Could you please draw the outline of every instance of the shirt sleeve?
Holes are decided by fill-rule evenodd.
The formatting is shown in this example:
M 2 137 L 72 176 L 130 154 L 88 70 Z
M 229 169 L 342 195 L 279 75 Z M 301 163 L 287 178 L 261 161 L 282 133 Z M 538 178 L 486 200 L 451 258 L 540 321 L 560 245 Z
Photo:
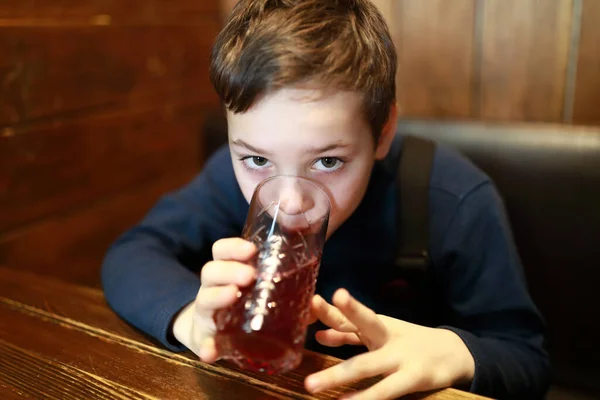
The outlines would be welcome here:
M 528 292 L 521 264 L 506 216 L 503 203 L 493 185 L 489 181 L 481 184 L 465 196 L 459 204 L 447 231 L 444 248 L 445 282 L 448 282 L 445 295 L 450 317 L 448 326 L 442 327 L 451 330 L 460 336 L 472 354 L 475 362 L 475 374 L 470 391 L 495 398 L 543 398 L 549 384 L 549 362 L 544 339 L 544 322 Z
M 185 349 L 171 335 L 170 328 L 173 317 L 187 304 L 195 298 L 200 286 L 199 272 L 204 263 L 210 259 L 213 242 L 224 237 L 239 236 L 241 229 L 239 222 L 240 215 L 245 215 L 247 205 L 234 178 L 229 155 L 224 148 L 210 160 L 201 174 L 186 186 L 161 198 L 140 223 L 122 235 L 108 250 L 102 266 L 102 283 L 107 303 L 118 315 L 131 324 L 159 341 L 174 352 Z

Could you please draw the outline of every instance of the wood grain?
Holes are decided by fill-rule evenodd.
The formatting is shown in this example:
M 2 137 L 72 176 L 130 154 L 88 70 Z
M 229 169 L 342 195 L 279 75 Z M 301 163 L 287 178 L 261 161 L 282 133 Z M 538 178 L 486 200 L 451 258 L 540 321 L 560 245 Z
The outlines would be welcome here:
M 215 21 L 207 21 L 193 27 L 172 26 L 163 28 L 150 27 L 70 28 L 0 28 L 0 81 L 2 85 L 0 100 L 0 128 L 17 129 L 16 124 L 43 119 L 69 118 L 73 116 L 90 114 L 118 107 L 134 107 L 140 102 L 149 103 L 149 98 L 166 102 L 180 101 L 180 95 L 189 98 L 191 93 L 201 102 L 213 104 L 217 100 L 208 81 L 208 59 L 212 42 L 218 28 Z
M 485 119 L 521 121 L 562 121 L 563 111 L 573 0 L 486 0 L 484 4 L 481 77 L 481 117 Z
M 82 323 L 74 319 L 26 305 L 0 296 L 0 319 L 9 322 L 0 332 L 0 341 L 10 337 L 13 344 L 47 356 L 78 368 L 140 391 L 144 390 L 160 398 L 182 398 L 198 391 L 198 384 L 193 381 L 194 370 L 202 372 L 202 376 L 196 377 L 200 382 L 204 398 L 214 398 L 207 390 L 218 392 L 230 391 L 234 393 L 234 388 L 219 382 L 214 382 L 214 378 L 228 378 L 234 381 L 247 384 L 273 394 L 280 394 L 279 398 L 314 398 L 303 389 L 303 380 L 310 373 L 332 365 L 338 361 L 332 358 L 319 356 L 315 353 L 308 353 L 298 370 L 284 375 L 271 376 L 255 373 L 248 373 L 224 363 L 210 365 L 200 362 L 191 354 L 179 355 L 152 345 L 147 345 L 139 342 L 136 335 L 131 338 L 121 336 L 98 327 Z M 321 393 L 317 398 L 330 399 L 338 398 L 342 392 L 354 388 L 364 388 L 364 383 L 360 385 L 349 385 L 337 390 L 331 390 Z M 177 381 L 165 387 L 162 377 L 177 376 Z M 120 360 L 118 371 L 114 370 L 114 359 Z M 60 309 L 62 313 L 68 315 L 72 307 Z M 241 389 L 241 398 L 247 398 L 246 390 Z M 36 339 L 36 332 L 45 332 L 44 336 Z M 88 349 L 88 354 L 82 354 L 81 348 Z M 215 398 L 229 398 L 222 393 Z M 138 376 L 137 371 L 143 371 L 143 376 Z M 85 308 L 85 302 L 77 305 Z M 47 299 L 51 308 L 52 303 Z
M 134 390 L 127 387 L 102 378 L 96 375 L 85 372 L 64 363 L 56 361 L 13 345 L 0 339 L 0 379 L 13 387 L 15 391 L 35 398 L 44 399 L 58 398 L 66 400 L 70 399 L 74 400 L 83 398 L 106 399 L 132 399 L 139 400 L 156 398 Z
M 205 155 L 200 132 L 206 112 L 219 105 L 208 78 L 209 56 L 213 41 L 220 27 L 218 0 L 130 0 L 59 0 L 48 2 L 33 0 L 7 0 L 0 3 L 0 211 L 0 260 L 10 261 L 14 268 L 27 268 L 98 286 L 98 268 L 106 246 L 139 218 L 159 195 L 180 185 L 200 169 Z
M 178 169 L 189 173 L 199 168 L 199 156 L 201 152 L 198 132 L 203 122 L 202 104 L 173 104 L 167 103 L 156 108 L 122 114 L 111 114 L 60 123 L 49 123 L 23 132 L 19 131 L 13 136 L 0 138 L 0 175 L 5 182 L 7 190 L 0 194 L 0 208 L 4 210 L 0 215 L 0 232 L 10 230 L 54 213 L 60 213 L 82 203 L 90 202 L 145 181 Z
M 166 1 L 131 0 L 125 2 L 116 0 L 55 0 L 50 2 L 33 0 L 3 0 L 0 4 L 0 26 L 54 26 L 77 25 L 81 26 L 90 25 L 170 25 L 195 24 L 218 14 L 218 3 L 214 1 L 200 1 L 188 0 Z
M 20 304 L 50 313 L 57 317 L 67 318 L 78 323 L 99 328 L 116 335 L 134 340 L 140 343 L 150 345 L 154 343 L 146 336 L 141 334 L 134 328 L 119 318 L 108 308 L 102 291 L 97 289 L 71 283 L 52 277 L 48 277 L 28 271 L 18 270 L 5 266 L 0 266 L 0 293 L 5 300 Z
M 172 357 L 167 351 L 157 352 L 155 347 L 144 346 L 133 341 L 128 341 L 94 328 L 84 327 L 64 319 L 56 319 L 49 313 L 20 309 L 18 305 L 7 307 L 5 302 L 0 308 L 0 319 L 6 322 L 0 332 L 0 340 L 8 342 L 15 347 L 26 349 L 31 353 L 37 353 L 60 364 L 65 364 L 94 380 L 105 380 L 138 393 L 145 393 L 157 398 L 198 398 L 202 399 L 225 398 L 226 393 L 239 393 L 244 398 L 255 399 L 264 398 L 265 392 L 272 398 L 283 398 L 265 387 L 260 390 L 250 387 L 248 383 L 232 379 L 221 373 L 216 367 L 206 368 L 199 362 L 179 357 Z M 38 390 L 60 390 L 57 378 L 51 375 L 49 383 L 28 382 L 38 386 Z M 75 398 L 88 398 L 82 394 L 75 392 Z M 44 368 L 48 373 L 53 374 L 51 368 Z
M 573 122 L 579 124 L 589 124 L 600 125 L 600 23 L 600 1 L 586 0 L 583 5 L 581 32 L 579 47 L 578 68 L 575 95 L 575 103 L 573 117 Z
M 392 2 L 393 17 L 392 30 L 398 53 L 399 67 L 397 82 L 398 101 L 401 115 L 407 117 L 447 118 L 452 117 L 468 117 L 471 113 L 471 100 L 473 77 L 473 40 L 475 0 L 400 0 Z
M 27 228 L 22 228 L 12 233 L 0 237 L 0 263 L 6 263 L 17 269 L 22 269 L 37 272 L 41 274 L 57 276 L 65 280 L 95 287 L 100 287 L 100 266 L 106 251 L 112 242 L 122 233 L 140 220 L 162 195 L 183 185 L 189 181 L 195 172 L 195 160 L 190 160 L 189 164 L 166 160 L 173 171 L 159 172 L 153 176 L 149 171 L 144 181 L 100 201 L 96 201 L 79 209 L 71 210 L 68 214 L 52 216 Z M 175 160 L 179 154 L 170 153 Z
M 176 354 L 155 346 L 142 335 L 119 320 L 105 304 L 100 291 L 0 267 L 0 343 L 13 353 L 26 354 L 27 362 L 10 375 L 28 375 L 21 370 L 33 364 L 48 364 L 46 377 L 51 381 L 59 366 L 68 368 L 70 377 L 66 378 L 72 387 L 79 379 L 103 382 L 107 388 L 125 388 L 139 394 L 161 398 L 192 398 L 229 399 L 234 392 L 237 398 L 259 399 L 270 398 L 288 398 L 309 399 L 316 398 L 304 391 L 302 383 L 305 375 L 340 361 L 333 358 L 308 351 L 300 367 L 292 373 L 278 376 L 247 373 L 223 363 L 212 365 L 201 363 L 190 353 Z M 476 399 L 481 397 L 450 389 L 428 393 L 418 394 L 407 397 L 413 399 Z M 370 381 L 365 381 L 323 393 L 318 398 L 331 399 L 339 397 L 341 392 L 361 388 Z

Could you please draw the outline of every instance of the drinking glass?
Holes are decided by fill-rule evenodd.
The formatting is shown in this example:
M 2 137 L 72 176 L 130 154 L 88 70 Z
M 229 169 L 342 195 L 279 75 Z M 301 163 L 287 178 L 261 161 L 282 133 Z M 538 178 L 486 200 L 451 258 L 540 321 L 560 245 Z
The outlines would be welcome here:
M 286 372 L 296 368 L 301 361 L 306 332 L 310 316 L 310 304 L 313 297 L 325 239 L 331 206 L 328 196 L 317 184 L 305 178 L 279 175 L 262 181 L 255 190 L 242 234 L 243 238 L 254 243 L 258 250 L 251 263 L 257 270 L 257 279 L 250 287 L 242 289 L 236 302 L 230 307 L 216 312 L 214 317 L 217 329 L 215 338 L 217 348 L 223 359 L 231 361 L 244 369 L 272 374 Z

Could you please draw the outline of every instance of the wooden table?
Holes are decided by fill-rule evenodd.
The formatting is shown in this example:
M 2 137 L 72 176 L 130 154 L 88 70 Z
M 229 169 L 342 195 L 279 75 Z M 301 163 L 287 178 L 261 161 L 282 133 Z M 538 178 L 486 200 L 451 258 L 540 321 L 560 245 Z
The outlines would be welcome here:
M 107 306 L 101 291 L 65 283 L 49 278 L 0 267 L 0 399 L 28 398 L 43 399 L 155 399 L 285 399 L 338 398 L 342 392 L 364 387 L 374 381 L 365 381 L 337 390 L 330 390 L 314 397 L 303 389 L 303 380 L 308 374 L 339 362 L 335 358 L 307 351 L 301 366 L 295 371 L 281 376 L 269 376 L 244 372 L 223 363 L 208 365 L 201 362 L 190 352 L 179 354 L 168 351 L 122 321 Z M 482 398 L 461 391 L 448 389 L 409 397 L 413 399 L 449 400 Z

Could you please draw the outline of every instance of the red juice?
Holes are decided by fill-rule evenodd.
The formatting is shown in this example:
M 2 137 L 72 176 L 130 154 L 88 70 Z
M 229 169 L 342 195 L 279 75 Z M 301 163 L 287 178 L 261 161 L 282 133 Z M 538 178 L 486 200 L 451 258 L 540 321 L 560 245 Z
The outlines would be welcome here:
M 320 262 L 320 253 L 306 258 L 307 250 L 314 238 L 298 232 L 292 235 L 271 235 L 257 257 L 256 264 L 260 271 L 254 285 L 243 290 L 240 297 L 232 307 L 215 312 L 215 321 L 218 333 L 215 338 L 218 351 L 242 368 L 257 372 L 278 373 L 294 369 L 301 362 L 306 330 L 310 315 L 310 303 L 313 296 Z

